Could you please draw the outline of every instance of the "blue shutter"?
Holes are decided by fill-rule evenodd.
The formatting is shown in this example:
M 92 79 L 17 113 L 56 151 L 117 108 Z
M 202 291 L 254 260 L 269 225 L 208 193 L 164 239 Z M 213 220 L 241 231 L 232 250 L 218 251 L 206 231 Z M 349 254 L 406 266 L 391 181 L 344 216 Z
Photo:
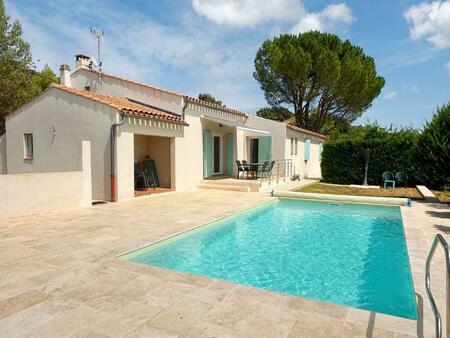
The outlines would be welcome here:
M 269 161 L 272 159 L 272 138 L 273 137 L 269 136 L 258 137 L 258 162 Z
M 203 133 L 203 165 L 204 177 L 208 177 L 212 176 L 212 135 L 210 131 L 208 130 L 204 130 Z
M 233 173 L 233 155 L 234 145 L 233 138 L 233 134 L 229 133 L 227 135 L 227 175 L 232 175 Z
M 304 147 L 304 160 L 306 161 L 310 159 L 310 143 L 311 143 L 310 139 L 306 139 L 308 140 L 305 140 Z

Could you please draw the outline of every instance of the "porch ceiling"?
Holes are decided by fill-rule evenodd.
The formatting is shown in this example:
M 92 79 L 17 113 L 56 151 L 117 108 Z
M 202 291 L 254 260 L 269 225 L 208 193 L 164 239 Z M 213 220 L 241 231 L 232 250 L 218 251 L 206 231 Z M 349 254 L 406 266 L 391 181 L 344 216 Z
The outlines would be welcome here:
M 227 126 L 236 128 L 236 129 L 244 131 L 248 136 L 251 136 L 256 135 L 254 136 L 263 135 L 268 135 L 272 134 L 268 131 L 261 130 L 248 127 L 243 124 L 234 121 L 213 117 L 202 115 L 201 114 L 201 118 L 207 120 L 222 124 Z

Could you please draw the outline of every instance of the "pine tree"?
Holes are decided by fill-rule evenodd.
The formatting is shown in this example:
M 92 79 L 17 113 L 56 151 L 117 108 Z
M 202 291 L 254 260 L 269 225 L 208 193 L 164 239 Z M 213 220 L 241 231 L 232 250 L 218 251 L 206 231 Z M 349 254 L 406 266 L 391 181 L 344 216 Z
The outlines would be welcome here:
M 4 128 L 4 118 L 6 114 L 13 111 L 33 96 L 32 84 L 33 70 L 32 56 L 30 50 L 30 45 L 22 39 L 22 29 L 20 24 L 17 20 L 10 24 L 10 19 L 6 13 L 4 1 L 0 0 L 0 134 Z

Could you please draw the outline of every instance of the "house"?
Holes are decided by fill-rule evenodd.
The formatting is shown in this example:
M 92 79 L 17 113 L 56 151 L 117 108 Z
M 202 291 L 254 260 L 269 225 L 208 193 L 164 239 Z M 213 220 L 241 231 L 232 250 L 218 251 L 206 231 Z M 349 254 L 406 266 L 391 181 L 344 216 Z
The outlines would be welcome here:
M 320 177 L 320 152 L 324 136 L 300 128 L 250 115 L 240 111 L 146 84 L 99 72 L 90 68 L 90 57 L 81 54 L 76 56 L 75 70 L 71 73 L 68 65 L 61 65 L 61 83 L 53 85 L 39 96 L 6 117 L 6 133 L 0 137 L 0 172 L 11 174 L 45 172 L 60 172 L 80 170 L 82 157 L 81 148 L 82 141 L 90 140 L 92 195 L 93 200 L 125 200 L 135 197 L 134 164 L 148 158 L 154 159 L 161 186 L 175 190 L 189 190 L 194 188 L 205 178 L 216 176 L 237 176 L 236 160 L 245 159 L 250 162 L 259 162 L 265 160 L 289 160 L 302 177 Z

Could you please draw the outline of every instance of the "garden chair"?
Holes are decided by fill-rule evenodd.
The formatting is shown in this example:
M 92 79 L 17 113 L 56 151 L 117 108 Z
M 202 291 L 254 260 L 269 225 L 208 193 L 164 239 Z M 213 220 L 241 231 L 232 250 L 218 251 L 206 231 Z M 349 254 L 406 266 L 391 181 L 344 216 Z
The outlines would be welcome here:
M 396 173 L 395 178 L 397 185 L 400 186 L 401 184 L 405 186 L 406 188 L 408 185 L 408 176 L 405 172 L 401 171 L 400 171 Z
M 244 173 L 245 175 L 246 171 L 243 166 L 240 160 L 236 160 L 237 167 L 238 171 L 237 178 L 238 179 L 240 178 L 240 174 L 243 173 Z
M 137 190 L 140 188 L 145 190 L 150 187 L 149 186 L 146 175 L 145 174 L 144 168 L 141 164 L 137 163 L 136 162 L 134 166 L 135 186 L 135 190 Z
M 393 189 L 394 188 L 396 183 L 394 173 L 390 171 L 387 171 L 382 174 L 383 184 L 384 188 L 388 187 L 387 186 L 387 184 L 391 184 Z

